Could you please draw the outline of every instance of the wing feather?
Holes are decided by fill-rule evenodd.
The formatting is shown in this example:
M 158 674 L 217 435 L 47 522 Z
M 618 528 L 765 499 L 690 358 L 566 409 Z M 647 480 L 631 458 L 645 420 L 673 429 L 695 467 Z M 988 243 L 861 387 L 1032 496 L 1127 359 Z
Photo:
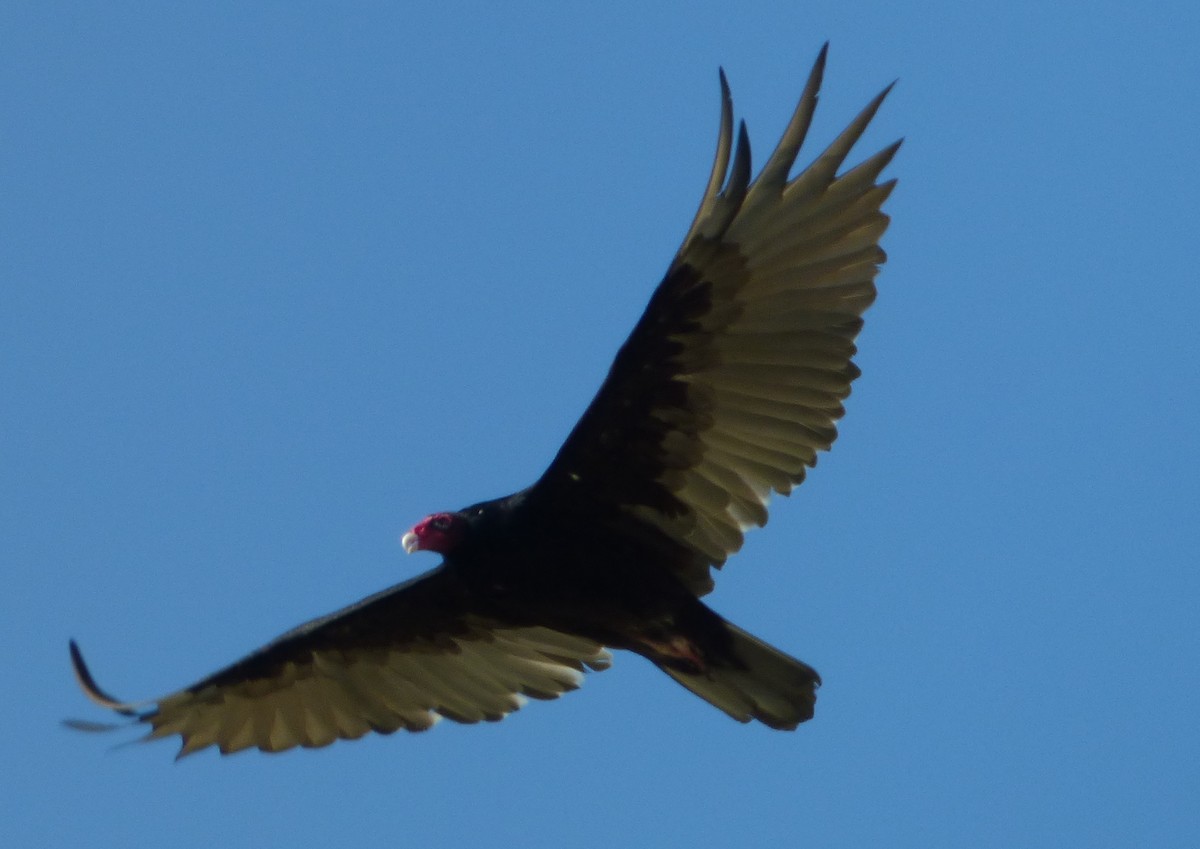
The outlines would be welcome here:
M 157 700 L 135 704 L 120 702 L 98 688 L 73 642 L 71 654 L 78 680 L 92 700 L 150 726 L 147 739 L 181 735 L 181 757 L 214 745 L 224 754 L 254 747 L 269 752 L 328 745 L 337 739 L 355 739 L 373 731 L 385 734 L 401 729 L 424 731 L 442 717 L 465 723 L 498 720 L 521 707 L 525 696 L 552 699 L 581 685 L 584 669 L 604 669 L 609 663 L 608 651 L 594 641 L 540 627 L 513 627 L 483 618 L 457 605 L 452 579 L 443 568 L 300 627 L 239 662 L 191 686 Z
M 858 370 L 852 361 L 863 313 L 875 299 L 874 279 L 886 257 L 878 243 L 890 221 L 881 209 L 896 181 L 876 182 L 899 148 L 899 141 L 838 174 L 892 86 L 877 95 L 805 170 L 788 179 L 811 125 L 828 53 L 822 48 L 787 128 L 755 180 L 750 181 L 750 143 L 743 123 L 734 142 L 732 102 L 725 74 L 721 73 L 721 114 L 716 155 L 699 209 L 679 251 L 597 395 L 532 493 L 580 509 L 616 509 L 663 532 L 679 546 L 674 568 L 697 593 L 711 589 L 710 566 L 718 566 L 741 545 L 743 531 L 766 522 L 770 493 L 789 493 L 837 436 L 836 425 Z M 588 480 L 586 489 L 569 483 Z

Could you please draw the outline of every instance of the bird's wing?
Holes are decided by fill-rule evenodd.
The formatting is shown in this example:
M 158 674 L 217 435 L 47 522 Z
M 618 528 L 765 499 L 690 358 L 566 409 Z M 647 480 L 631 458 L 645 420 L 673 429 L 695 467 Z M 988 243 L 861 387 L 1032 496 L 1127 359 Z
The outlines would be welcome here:
M 459 722 L 496 721 L 521 707 L 525 696 L 549 700 L 579 686 L 584 668 L 603 669 L 611 662 L 608 652 L 598 643 L 543 627 L 505 627 L 464 612 L 452 579 L 441 568 L 291 631 L 247 657 L 193 685 L 160 699 L 141 703 L 123 703 L 98 688 L 73 640 L 71 658 L 79 682 L 92 701 L 152 726 L 147 739 L 181 734 L 180 757 L 215 744 L 225 754 L 252 747 L 271 752 L 328 745 L 337 739 L 355 739 L 371 731 L 426 730 L 443 716 Z M 73 723 L 79 728 L 99 727 L 91 723 Z
M 709 566 L 719 566 L 741 546 L 745 529 L 765 524 L 770 493 L 788 494 L 834 440 L 843 402 L 859 372 L 852 362 L 862 314 L 875 298 L 874 277 L 886 257 L 878 243 L 890 220 L 881 210 L 896 181 L 875 182 L 898 148 L 899 141 L 839 175 L 840 168 L 888 92 L 885 88 L 804 171 L 788 179 L 815 110 L 827 54 L 823 47 L 784 135 L 753 183 L 748 139 L 743 122 L 734 146 L 731 97 L 722 72 L 722 115 L 714 166 L 699 209 L 680 250 L 628 340 L 620 350 L 600 390 L 533 491 L 561 504 L 599 507 L 649 524 L 682 546 L 681 577 L 699 593 L 712 588 Z

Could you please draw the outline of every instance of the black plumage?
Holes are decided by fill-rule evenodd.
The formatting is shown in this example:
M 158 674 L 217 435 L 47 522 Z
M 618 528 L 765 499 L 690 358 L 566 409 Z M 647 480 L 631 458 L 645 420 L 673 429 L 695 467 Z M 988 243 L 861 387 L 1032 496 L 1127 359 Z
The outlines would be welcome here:
M 70 654 L 80 683 L 93 701 L 151 725 L 150 738 L 181 734 L 183 755 L 214 744 L 226 753 L 254 746 L 270 752 L 361 736 L 369 731 L 423 730 L 444 716 L 462 722 L 500 719 L 530 697 L 551 699 L 579 685 L 583 670 L 607 668 L 610 648 L 636 652 L 734 718 L 789 729 L 812 717 L 819 677 L 813 669 L 728 623 L 699 599 L 712 588 L 711 570 L 739 549 L 745 529 L 766 523 L 769 495 L 789 492 L 833 441 L 856 368 L 851 360 L 863 313 L 875 298 L 874 278 L 885 257 L 878 244 L 889 220 L 880 210 L 895 181 L 875 182 L 900 145 L 895 143 L 842 174 L 837 173 L 888 91 L 878 95 L 807 169 L 788 179 L 815 108 L 827 52 L 822 48 L 784 137 L 752 183 L 746 127 L 734 137 L 731 98 L 722 73 L 722 113 L 717 155 L 701 205 L 680 249 L 595 397 L 540 480 L 515 495 L 428 517 L 404 537 L 405 549 L 439 551 L 443 564 L 421 576 L 291 631 L 232 666 L 174 694 L 140 704 L 120 702 L 98 688 L 73 641 Z

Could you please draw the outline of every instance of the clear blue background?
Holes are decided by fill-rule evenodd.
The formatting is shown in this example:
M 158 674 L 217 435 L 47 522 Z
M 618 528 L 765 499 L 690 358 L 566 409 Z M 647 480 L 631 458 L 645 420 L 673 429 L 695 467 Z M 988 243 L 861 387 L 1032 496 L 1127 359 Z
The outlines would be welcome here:
M 1200 844 L 1198 405 L 1197 154 L 1200 14 L 1195 4 L 724 3 L 353 3 L 71 4 L 8 2 L 0 11 L 0 363 L 2 427 L 0 845 L 45 847 L 574 846 L 1193 847 Z M 59 726 L 62 717 L 104 718 L 74 688 L 65 641 L 79 638 L 102 684 L 126 699 L 164 694 L 238 657 L 286 628 L 434 565 L 434 557 L 404 558 L 396 538 L 425 513 L 513 491 L 536 477 L 591 396 L 690 222 L 712 159 L 722 64 L 761 161 L 788 117 L 822 41 L 833 47 L 812 150 L 818 149 L 886 82 L 901 79 L 858 155 L 904 135 L 880 296 L 861 339 L 862 370 L 837 447 L 724 572 L 711 602 L 727 616 L 814 664 L 825 676 L 816 720 L 791 735 L 733 723 L 631 655 L 560 702 L 533 705 L 499 725 L 453 726 L 278 756 L 204 754 L 175 765 L 171 743 L 110 748 L 130 736 L 87 736 Z

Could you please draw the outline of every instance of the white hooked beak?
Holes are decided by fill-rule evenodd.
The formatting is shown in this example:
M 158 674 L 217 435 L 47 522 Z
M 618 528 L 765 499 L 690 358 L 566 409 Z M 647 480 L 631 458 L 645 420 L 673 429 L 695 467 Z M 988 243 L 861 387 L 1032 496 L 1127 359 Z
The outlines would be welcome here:
M 409 530 L 401 539 L 401 544 L 406 553 L 411 554 L 419 549 L 419 537 L 413 532 Z

